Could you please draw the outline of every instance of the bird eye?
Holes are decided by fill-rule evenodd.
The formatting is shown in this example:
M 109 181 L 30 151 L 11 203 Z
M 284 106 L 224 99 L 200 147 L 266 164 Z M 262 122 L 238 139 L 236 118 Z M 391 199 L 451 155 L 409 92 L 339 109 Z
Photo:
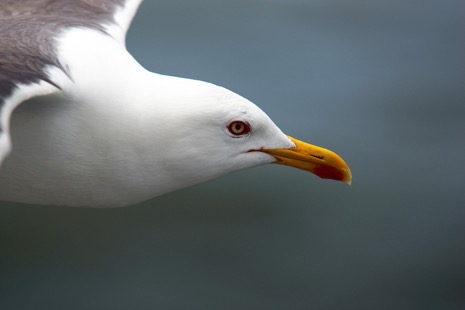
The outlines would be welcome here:
M 249 125 L 245 122 L 236 120 L 237 121 L 232 121 L 227 127 L 230 133 L 236 136 L 239 136 L 248 134 L 250 131 L 251 130 Z

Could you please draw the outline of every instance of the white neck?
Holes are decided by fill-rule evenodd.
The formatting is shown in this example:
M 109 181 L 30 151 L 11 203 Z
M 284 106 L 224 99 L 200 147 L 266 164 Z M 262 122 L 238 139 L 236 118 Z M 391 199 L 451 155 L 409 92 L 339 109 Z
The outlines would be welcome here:
M 146 72 L 116 40 L 103 34 L 86 30 L 71 30 L 60 39 L 60 53 L 64 67 L 68 69 L 73 81 L 61 79 L 62 94 L 52 97 L 42 97 L 23 104 L 14 114 L 12 120 L 13 152 L 6 161 L 0 176 L 0 199 L 43 204 L 86 206 L 122 206 L 136 203 L 167 192 L 179 187 L 179 180 L 172 180 L 169 173 L 160 165 L 168 151 L 153 150 L 158 155 L 150 158 L 152 145 L 162 144 L 159 136 L 153 134 L 157 129 L 148 122 L 157 122 L 156 111 L 146 106 L 151 101 L 139 99 L 153 94 L 153 88 L 164 76 Z M 40 158 L 48 158 L 46 162 L 37 165 Z M 44 196 L 47 191 L 57 194 Z M 192 185 L 187 179 L 185 186 Z M 28 123 L 27 130 L 23 124 Z M 89 66 L 95 70 L 87 70 Z

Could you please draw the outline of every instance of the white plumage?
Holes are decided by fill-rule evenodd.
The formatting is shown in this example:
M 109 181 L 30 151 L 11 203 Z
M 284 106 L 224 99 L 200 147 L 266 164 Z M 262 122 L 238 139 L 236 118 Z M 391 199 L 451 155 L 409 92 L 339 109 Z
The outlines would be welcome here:
M 113 10 L 113 20 L 102 20 L 105 31 L 93 28 L 67 26 L 62 28 L 54 39 L 56 57 L 61 65 L 46 65 L 42 70 L 51 83 L 40 79 L 31 83 L 16 83 L 16 87 L 4 101 L 1 118 L 3 131 L 0 140 L 4 155 L 9 151 L 8 135 L 10 127 L 13 145 L 11 154 L 4 162 L 0 170 L 0 200 L 42 204 L 74 206 L 123 206 L 143 201 L 161 194 L 198 183 L 238 170 L 262 164 L 276 162 L 311 171 L 322 177 L 351 182 L 350 169 L 338 156 L 329 151 L 306 144 L 284 135 L 262 110 L 244 98 L 226 89 L 205 82 L 161 75 L 149 72 L 140 66 L 126 50 L 124 42 L 125 33 L 140 1 L 131 0 L 120 6 L 117 0 L 109 1 L 83 1 L 105 3 Z M 10 124 L 8 123 L 11 111 L 16 108 Z M 251 129 L 242 133 L 241 125 Z M 235 123 L 239 131 L 232 130 Z

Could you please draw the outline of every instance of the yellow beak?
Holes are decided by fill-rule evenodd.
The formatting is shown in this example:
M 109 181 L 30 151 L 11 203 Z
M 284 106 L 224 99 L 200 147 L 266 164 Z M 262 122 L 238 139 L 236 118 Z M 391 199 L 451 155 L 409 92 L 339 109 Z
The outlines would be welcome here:
M 297 148 L 291 149 L 273 149 L 269 150 L 263 149 L 261 151 L 271 155 L 277 159 L 275 163 L 289 166 L 308 171 L 322 178 L 336 180 L 344 182 L 350 185 L 352 181 L 352 175 L 350 169 L 343 159 L 335 153 L 329 150 L 303 142 L 288 136 L 295 144 Z

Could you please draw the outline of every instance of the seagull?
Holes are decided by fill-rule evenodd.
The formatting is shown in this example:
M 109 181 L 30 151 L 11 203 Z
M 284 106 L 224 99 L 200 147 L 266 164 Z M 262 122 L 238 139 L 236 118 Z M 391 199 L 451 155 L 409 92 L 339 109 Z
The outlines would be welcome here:
M 132 205 L 160 195 L 209 180 L 239 170 L 270 163 L 291 166 L 311 172 L 322 178 L 338 180 L 350 184 L 352 177 L 348 165 L 334 152 L 300 141 L 284 134 L 263 111 L 247 99 L 225 88 L 202 81 L 158 74 L 147 71 L 128 52 L 125 45 L 126 34 L 142 0 L 1 0 L 0 17 L 0 201 L 47 205 L 87 207 L 115 207 Z

